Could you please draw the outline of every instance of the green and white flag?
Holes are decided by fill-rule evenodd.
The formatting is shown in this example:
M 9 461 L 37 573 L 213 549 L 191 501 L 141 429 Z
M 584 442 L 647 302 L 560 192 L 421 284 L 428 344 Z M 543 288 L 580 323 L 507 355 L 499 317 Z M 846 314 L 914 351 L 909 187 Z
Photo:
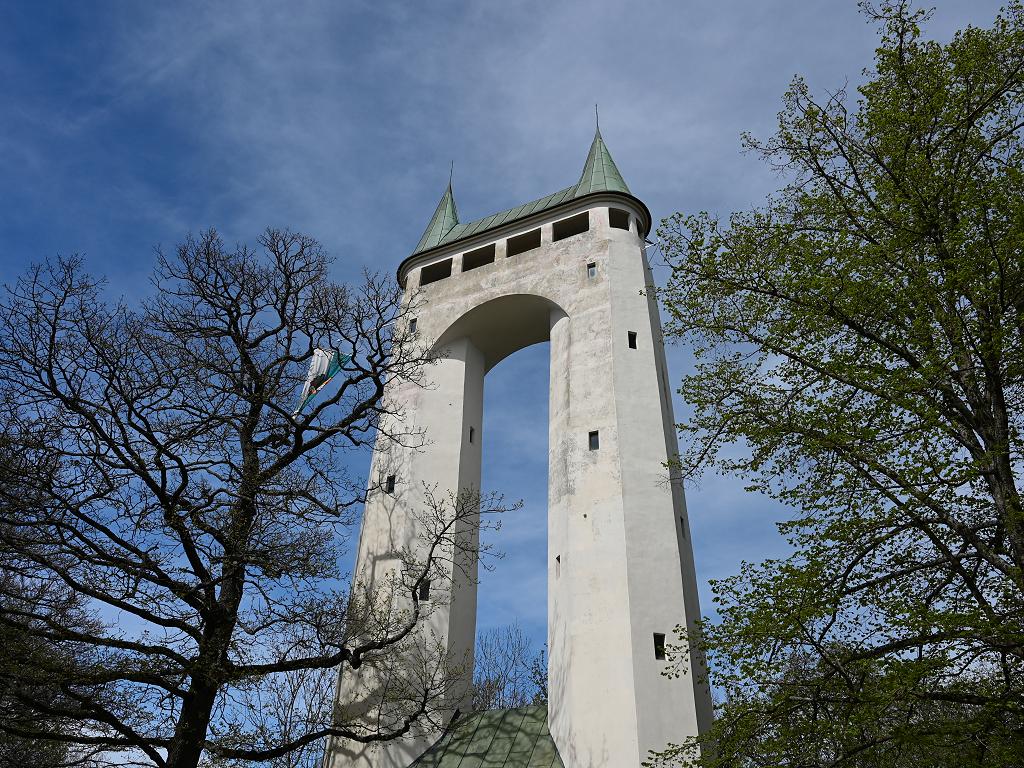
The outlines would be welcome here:
M 314 398 L 341 369 L 344 364 L 350 361 L 351 357 L 347 355 L 343 356 L 336 352 L 331 352 L 320 349 L 316 349 L 313 354 L 307 378 L 303 388 L 299 403 L 295 413 L 301 412 L 308 402 Z

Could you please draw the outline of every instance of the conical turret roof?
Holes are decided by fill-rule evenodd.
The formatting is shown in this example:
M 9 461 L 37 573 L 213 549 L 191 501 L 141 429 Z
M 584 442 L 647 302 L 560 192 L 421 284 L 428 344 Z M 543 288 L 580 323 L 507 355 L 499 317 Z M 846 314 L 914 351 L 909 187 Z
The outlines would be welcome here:
M 615 164 L 598 128 L 597 129 L 580 180 L 577 185 L 574 197 L 579 197 L 596 192 L 607 191 L 621 192 L 631 194 L 627 186 Z
M 450 180 L 445 192 L 440 200 L 429 224 L 422 236 L 414 252 L 419 252 L 439 245 L 445 237 L 459 222 L 451 181 Z

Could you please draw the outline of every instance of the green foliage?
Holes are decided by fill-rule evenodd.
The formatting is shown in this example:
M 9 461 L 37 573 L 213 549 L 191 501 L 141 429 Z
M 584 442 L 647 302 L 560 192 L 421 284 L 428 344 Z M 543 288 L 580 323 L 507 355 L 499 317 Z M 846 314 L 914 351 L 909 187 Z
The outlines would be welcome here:
M 712 662 L 712 681 L 725 696 L 713 730 L 697 742 L 672 747 L 655 761 L 668 765 L 689 760 L 704 766 L 1004 766 L 1024 764 L 1024 515 L 1020 495 L 1024 385 L 1024 76 L 1024 8 L 1015 1 L 986 29 L 966 28 L 945 45 L 922 38 L 919 26 L 928 16 L 898 2 L 864 10 L 880 27 L 881 45 L 854 107 L 843 91 L 818 101 L 799 78 L 785 96 L 775 137 L 745 142 L 790 180 L 762 209 L 734 214 L 726 224 L 706 214 L 667 218 L 660 231 L 673 275 L 661 295 L 670 319 L 666 332 L 695 346 L 698 371 L 684 380 L 682 392 L 696 409 L 682 463 L 690 473 L 711 465 L 794 507 L 794 517 L 780 527 L 795 549 L 788 559 L 744 565 L 741 574 L 714 585 L 721 621 L 703 628 L 702 646 Z

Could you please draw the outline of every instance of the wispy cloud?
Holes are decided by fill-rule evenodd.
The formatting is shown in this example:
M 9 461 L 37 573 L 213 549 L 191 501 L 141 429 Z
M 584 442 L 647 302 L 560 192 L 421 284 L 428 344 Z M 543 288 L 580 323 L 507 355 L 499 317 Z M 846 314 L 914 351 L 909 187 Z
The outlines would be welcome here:
M 317 235 L 338 258 L 337 277 L 348 280 L 365 266 L 391 272 L 416 242 L 455 160 L 456 199 L 465 217 L 485 215 L 574 183 L 592 137 L 594 102 L 600 103 L 602 131 L 631 188 L 659 217 L 677 210 L 723 212 L 756 206 L 779 182 L 766 167 L 738 150 L 740 132 L 770 133 L 781 95 L 794 74 L 804 73 L 816 90 L 856 83 L 875 46 L 875 35 L 850 2 L 808 3 L 801 0 L 708 4 L 660 0 L 635 4 L 522 0 L 497 3 L 309 2 L 9 5 L 0 12 L 0 175 L 5 181 L 0 217 L 0 279 L 9 280 L 32 259 L 83 250 L 97 270 L 111 275 L 113 290 L 131 295 L 146 292 L 153 244 L 171 245 L 189 232 L 215 225 L 230 239 L 251 240 L 266 225 L 288 226 Z M 513 615 L 543 625 L 546 490 L 546 348 L 538 347 L 504 361 L 488 378 L 485 483 L 527 500 L 528 506 L 502 533 L 509 555 L 483 583 L 482 623 Z M 710 478 L 688 495 L 699 578 L 733 573 L 740 562 L 785 550 L 772 522 L 787 514 L 728 478 Z M 943 2 L 928 30 L 941 38 L 967 23 L 987 24 L 998 1 Z M 670 367 L 676 378 L 690 364 L 685 350 L 670 349 Z

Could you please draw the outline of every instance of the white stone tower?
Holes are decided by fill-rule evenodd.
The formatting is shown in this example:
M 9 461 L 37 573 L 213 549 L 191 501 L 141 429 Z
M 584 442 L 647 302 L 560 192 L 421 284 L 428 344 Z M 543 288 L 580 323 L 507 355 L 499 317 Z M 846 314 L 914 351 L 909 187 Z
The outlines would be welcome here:
M 528 345 L 550 340 L 548 600 L 549 729 L 566 768 L 633 768 L 653 750 L 707 729 L 713 714 L 700 660 L 691 659 L 692 674 L 675 680 L 664 677 L 663 643 L 678 623 L 692 624 L 700 615 L 686 507 L 680 483 L 670 482 L 665 462 L 678 451 L 658 308 L 645 289 L 652 281 L 643 244 L 652 224 L 648 208 L 629 192 L 598 130 L 578 184 L 522 206 L 469 223 L 459 223 L 450 183 L 421 241 L 399 268 L 397 277 L 416 306 L 416 333 L 443 358 L 428 370 L 429 386 L 403 385 L 390 394 L 403 409 L 407 424 L 424 428 L 429 444 L 417 450 L 380 442 L 370 472 L 385 478 L 385 492 L 373 493 L 366 506 L 357 558 L 356 585 L 376 585 L 399 566 L 396 552 L 415 539 L 415 521 L 406 511 L 418 502 L 424 482 L 451 490 L 480 487 L 484 375 L 503 358 Z M 433 608 L 427 630 L 455 660 L 472 658 L 476 623 L 475 569 L 453 571 L 451 592 Z M 340 740 L 329 747 L 326 763 L 334 767 L 405 768 L 440 735 L 427 733 L 400 743 L 374 748 Z M 339 704 L 350 707 L 377 684 L 369 676 L 349 673 L 339 683 Z M 473 672 L 467 668 L 465 684 L 452 694 L 448 710 L 465 709 L 464 693 Z

